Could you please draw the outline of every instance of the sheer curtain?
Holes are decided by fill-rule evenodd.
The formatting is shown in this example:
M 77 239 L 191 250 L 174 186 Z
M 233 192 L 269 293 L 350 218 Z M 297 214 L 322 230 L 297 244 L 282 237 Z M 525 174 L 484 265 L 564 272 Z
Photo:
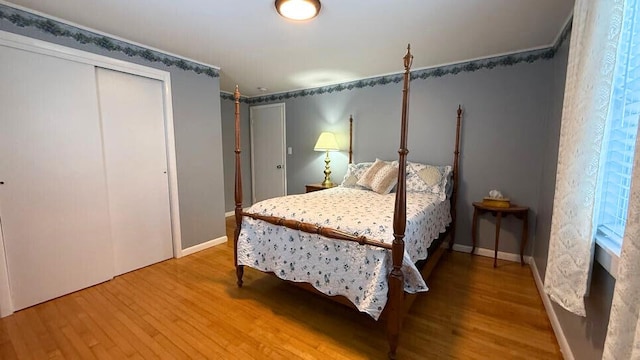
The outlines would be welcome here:
M 566 309 L 578 315 L 585 316 L 584 297 L 587 291 L 593 251 L 593 218 L 601 149 L 611 93 L 614 68 L 623 15 L 624 0 L 576 0 L 574 12 L 563 107 L 554 202 L 547 268 L 544 285 L 545 292 L 556 302 Z
M 552 299 L 571 312 L 585 317 L 584 297 L 587 291 L 594 239 L 594 213 L 598 174 L 600 167 L 602 142 L 609 109 L 616 58 L 620 59 L 625 67 L 625 108 L 622 115 L 625 119 L 638 115 L 640 103 L 639 79 L 640 45 L 630 40 L 627 48 L 621 47 L 623 57 L 618 57 L 618 43 L 625 18 L 630 38 L 637 36 L 638 7 L 635 0 L 577 0 L 575 5 L 561 129 L 557 176 L 547 270 L 545 280 L 545 290 Z M 640 136 L 636 136 L 627 217 L 603 356 L 603 360 L 640 359 Z
M 618 271 L 608 329 L 603 355 L 603 360 L 632 359 L 640 359 L 640 135 L 636 139 L 633 176 L 632 180 L 628 214 L 621 254 L 618 267 Z

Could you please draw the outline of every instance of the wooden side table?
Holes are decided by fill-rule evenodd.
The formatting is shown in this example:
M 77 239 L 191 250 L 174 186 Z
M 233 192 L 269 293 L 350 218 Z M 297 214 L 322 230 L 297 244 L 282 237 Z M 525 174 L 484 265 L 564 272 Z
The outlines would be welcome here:
M 528 207 L 520 206 L 513 204 L 509 207 L 496 207 L 488 206 L 480 202 L 473 202 L 474 211 L 472 223 L 472 254 L 474 253 L 477 241 L 477 226 L 478 216 L 484 213 L 488 212 L 497 217 L 496 218 L 494 261 L 493 267 L 497 267 L 497 255 L 499 243 L 499 237 L 502 217 L 505 216 L 512 215 L 523 221 L 522 235 L 520 247 L 520 254 L 521 264 L 524 264 L 523 254 L 528 238 Z
M 313 184 L 309 184 L 305 185 L 306 190 L 306 194 L 307 193 L 315 191 L 323 190 L 331 188 L 338 186 L 338 184 L 335 184 L 335 183 L 330 186 L 325 186 L 320 183 L 317 183 Z

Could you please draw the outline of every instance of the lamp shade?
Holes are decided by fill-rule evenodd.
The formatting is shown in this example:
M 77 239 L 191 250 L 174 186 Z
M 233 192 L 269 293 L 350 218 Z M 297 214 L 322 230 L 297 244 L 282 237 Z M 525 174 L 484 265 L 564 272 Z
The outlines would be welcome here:
M 314 151 L 335 151 L 339 150 L 339 148 L 334 134 L 330 132 L 322 132 L 319 137 L 314 147 Z

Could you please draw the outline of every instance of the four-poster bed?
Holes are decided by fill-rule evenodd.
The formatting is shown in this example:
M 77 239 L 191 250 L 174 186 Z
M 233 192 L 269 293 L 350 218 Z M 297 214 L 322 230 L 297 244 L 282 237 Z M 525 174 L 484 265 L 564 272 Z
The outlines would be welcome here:
M 381 315 L 386 316 L 390 358 L 395 358 L 402 318 L 415 298 L 415 293 L 427 290 L 424 280 L 444 251 L 441 245 L 448 236 L 451 249 L 455 228 L 455 201 L 457 197 L 459 143 L 461 108 L 457 111 L 456 139 L 453 167 L 440 167 L 451 172 L 452 188 L 450 196 L 444 194 L 449 174 L 443 173 L 441 186 L 438 193 L 412 193 L 407 198 L 407 177 L 417 176 L 415 169 L 419 164 L 408 164 L 411 172 L 407 174 L 407 153 L 409 79 L 412 56 L 408 47 L 404 60 L 404 75 L 400 148 L 398 163 L 379 165 L 397 167 L 396 193 L 385 194 L 349 188 L 345 186 L 306 194 L 266 200 L 255 205 L 248 211 L 242 210 L 242 187 L 240 158 L 239 91 L 235 90 L 236 108 L 236 147 L 235 210 L 234 257 L 238 286 L 242 288 L 244 265 L 250 266 L 261 271 L 270 272 L 283 279 L 355 307 L 377 319 Z M 350 142 L 349 161 L 352 164 L 352 146 Z M 330 214 L 326 204 L 337 209 Z M 349 136 L 352 143 L 352 117 Z

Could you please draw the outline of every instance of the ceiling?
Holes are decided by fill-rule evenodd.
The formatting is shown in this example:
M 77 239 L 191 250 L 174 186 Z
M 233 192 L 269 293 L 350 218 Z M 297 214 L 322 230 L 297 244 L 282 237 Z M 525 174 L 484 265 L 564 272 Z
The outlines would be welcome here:
M 574 0 L 322 0 L 320 16 L 305 22 L 286 21 L 276 13 L 273 0 L 68 0 L 10 0 L 15 4 L 79 25 L 200 62 L 220 67 L 221 90 L 231 92 L 237 83 L 243 95 L 254 96 L 333 84 L 403 71 L 402 60 L 407 43 L 411 43 L 414 59 L 413 70 L 549 46 L 553 44 L 572 11 Z

